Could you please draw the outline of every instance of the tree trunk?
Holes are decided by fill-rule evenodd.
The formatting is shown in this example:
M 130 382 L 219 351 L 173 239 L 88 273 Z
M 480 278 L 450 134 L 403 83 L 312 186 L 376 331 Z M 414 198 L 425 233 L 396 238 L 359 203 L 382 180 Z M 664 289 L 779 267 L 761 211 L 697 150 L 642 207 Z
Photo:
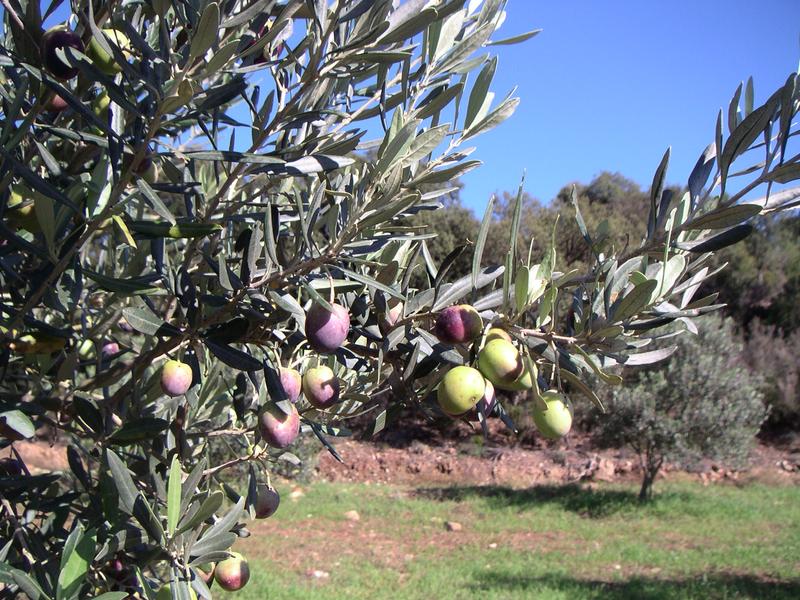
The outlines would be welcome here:
M 641 502 L 649 501 L 652 497 L 652 487 L 658 472 L 659 471 L 663 461 L 660 460 L 654 463 L 649 462 L 646 468 L 643 469 L 644 473 L 639 495 L 638 499 Z
M 639 502 L 646 502 L 651 498 L 652 494 L 652 486 L 654 477 L 649 470 L 646 470 L 644 474 L 638 498 Z

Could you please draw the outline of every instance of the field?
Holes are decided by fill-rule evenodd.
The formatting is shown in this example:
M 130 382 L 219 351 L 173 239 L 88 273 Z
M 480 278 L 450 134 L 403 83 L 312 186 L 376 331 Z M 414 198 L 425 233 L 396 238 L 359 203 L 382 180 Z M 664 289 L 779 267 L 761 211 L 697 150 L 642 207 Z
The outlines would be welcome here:
M 314 483 L 293 501 L 287 488 L 279 488 L 284 499 L 277 515 L 267 521 L 251 523 L 251 537 L 238 541 L 235 549 L 248 555 L 252 572 L 251 583 L 239 593 L 214 596 L 239 600 L 326 599 L 532 598 L 553 599 L 759 598 L 800 599 L 800 488 L 794 485 L 768 486 L 762 484 L 705 486 L 688 482 L 659 482 L 656 499 L 648 506 L 639 506 L 634 484 L 542 486 L 521 490 L 499 487 L 424 487 L 331 483 Z M 359 520 L 347 519 L 345 512 L 357 510 Z M 461 524 L 461 530 L 448 531 L 448 522 Z

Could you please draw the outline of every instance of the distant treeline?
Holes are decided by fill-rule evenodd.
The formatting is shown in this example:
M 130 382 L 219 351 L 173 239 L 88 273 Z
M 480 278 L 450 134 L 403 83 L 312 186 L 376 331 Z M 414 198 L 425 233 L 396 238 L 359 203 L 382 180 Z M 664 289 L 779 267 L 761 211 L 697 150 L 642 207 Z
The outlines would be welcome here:
M 734 319 L 743 338 L 746 363 L 761 373 L 766 383 L 763 392 L 772 412 L 766 426 L 771 429 L 800 429 L 800 260 L 800 215 L 796 211 L 783 216 L 761 219 L 754 234 L 743 242 L 719 252 L 715 259 L 717 265 L 729 264 L 707 284 L 710 289 L 719 290 L 719 301 L 726 303 L 725 313 Z M 576 183 L 564 186 L 552 202 L 545 204 L 525 194 L 518 244 L 523 256 L 530 252 L 535 259 L 542 256 L 556 219 L 560 215 L 557 231 L 557 269 L 564 271 L 587 264 L 590 260 L 589 250 L 577 226 L 571 196 L 574 185 L 583 218 L 594 240 L 601 240 L 604 248 L 620 250 L 639 243 L 646 226 L 650 193 L 619 173 L 603 172 L 587 184 Z M 429 248 L 435 260 L 440 261 L 456 247 L 475 240 L 480 221 L 461 201 L 461 195 L 470 191 L 462 188 L 450 194 L 443 210 L 417 215 L 412 223 L 433 228 L 439 237 L 429 241 Z M 507 244 L 514 194 L 504 192 L 496 204 L 493 227 L 498 235 L 490 231 L 484 252 L 485 263 L 503 264 L 508 250 Z M 472 253 L 464 252 L 453 266 L 453 277 L 470 273 Z M 672 191 L 679 197 L 684 191 L 676 186 Z

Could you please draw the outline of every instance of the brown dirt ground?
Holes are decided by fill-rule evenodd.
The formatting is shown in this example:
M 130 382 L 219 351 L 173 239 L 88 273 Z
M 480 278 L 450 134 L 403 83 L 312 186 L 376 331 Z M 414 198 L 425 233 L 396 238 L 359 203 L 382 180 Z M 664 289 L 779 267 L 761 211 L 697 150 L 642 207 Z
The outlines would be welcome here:
M 340 464 L 324 449 L 320 451 L 315 477 L 329 481 L 385 483 L 404 485 L 496 485 L 519 487 L 550 483 L 638 481 L 639 469 L 636 456 L 626 449 L 597 449 L 587 435 L 573 434 L 558 442 L 537 442 L 515 446 L 502 425 L 493 421 L 487 439 L 461 423 L 461 429 L 446 437 L 418 429 L 412 436 L 383 436 L 387 441 L 375 443 L 344 438 L 331 440 L 345 462 Z M 666 465 L 660 477 L 698 479 L 705 484 L 723 480 L 738 483 L 753 481 L 775 484 L 800 484 L 800 434 L 756 444 L 748 468 L 737 471 L 706 459 L 689 472 Z M 13 446 L 33 473 L 68 469 L 64 446 L 41 440 L 34 442 L 17 442 Z M 11 455 L 10 447 L 0 451 L 0 458 Z
M 316 476 L 329 481 L 385 483 L 407 485 L 431 484 L 440 485 L 497 485 L 520 487 L 549 483 L 638 481 L 640 476 L 637 456 L 625 449 L 599 449 L 592 445 L 588 436 L 575 434 L 560 442 L 541 442 L 525 446 L 509 446 L 504 436 L 491 431 L 487 441 L 478 435 L 459 440 L 437 439 L 435 444 L 429 445 L 416 439 L 407 444 L 369 443 L 346 439 L 332 440 L 345 463 L 339 463 L 327 452 L 321 452 Z M 704 460 L 691 471 L 683 471 L 667 464 L 660 477 L 698 479 L 706 484 L 722 480 L 741 483 L 752 481 L 777 484 L 800 484 L 800 437 L 794 436 L 768 445 L 760 442 L 754 449 L 748 468 L 741 470 L 734 470 L 710 460 Z

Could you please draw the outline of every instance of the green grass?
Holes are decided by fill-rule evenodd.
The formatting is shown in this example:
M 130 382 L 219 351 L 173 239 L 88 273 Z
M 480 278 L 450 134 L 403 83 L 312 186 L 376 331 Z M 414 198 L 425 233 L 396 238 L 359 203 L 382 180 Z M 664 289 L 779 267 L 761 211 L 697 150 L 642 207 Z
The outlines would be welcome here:
M 591 490 L 577 486 L 540 486 L 525 490 L 493 487 L 406 489 L 401 487 L 318 483 L 310 487 L 298 502 L 289 501 L 287 492 L 277 516 L 251 525 L 252 536 L 237 543 L 236 549 L 249 557 L 252 575 L 250 584 L 237 594 L 214 594 L 221 598 L 282 600 L 301 598 L 328 599 L 529 598 L 560 599 L 753 598 L 800 599 L 800 490 L 796 487 L 659 484 L 656 499 L 648 506 L 639 506 L 634 486 L 607 485 Z M 461 522 L 463 531 L 447 532 L 443 526 L 446 520 Z M 350 523 L 342 515 L 347 510 L 358 510 L 362 520 Z M 329 572 L 329 578 L 315 579 L 307 574 L 314 569 Z

